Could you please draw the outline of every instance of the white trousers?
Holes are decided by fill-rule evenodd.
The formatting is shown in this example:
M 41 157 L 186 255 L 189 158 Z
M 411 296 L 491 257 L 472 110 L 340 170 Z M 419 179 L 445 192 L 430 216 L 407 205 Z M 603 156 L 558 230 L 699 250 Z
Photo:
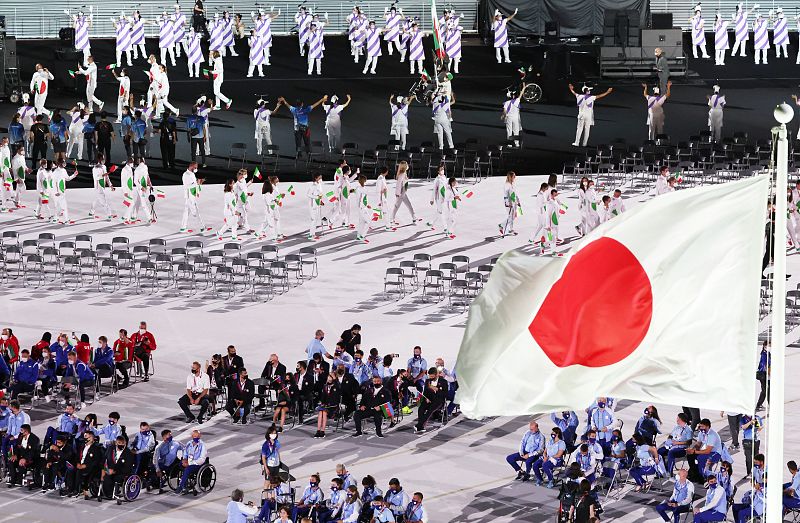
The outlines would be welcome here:
M 791 215 L 787 221 L 787 229 L 789 237 L 793 244 L 794 249 L 800 250 L 800 243 L 798 240 L 798 230 L 797 213 L 791 213 Z
M 160 60 L 161 64 L 167 64 L 166 59 L 168 53 L 169 55 L 172 67 L 176 66 L 176 60 L 174 46 L 162 48 L 160 50 Z
M 514 116 L 508 116 L 505 118 L 505 122 L 507 137 L 507 139 L 511 139 L 514 136 L 518 136 L 521 131 L 521 119 L 519 115 Z
M 586 146 L 589 138 L 591 127 L 589 120 L 584 118 L 578 117 L 577 121 L 576 134 L 575 140 L 573 145 L 580 145 Z M 582 136 L 582 142 L 580 141 Z
M 231 239 L 238 239 L 238 225 L 239 217 L 234 214 L 225 212 L 224 217 L 224 223 L 222 227 L 218 231 L 217 235 L 221 237 L 226 231 L 231 230 Z
M 417 60 L 409 60 L 410 70 L 410 74 L 415 74 L 415 64 L 417 67 L 418 73 L 421 74 L 423 70 L 424 65 L 424 61 L 423 59 L 419 59 Z
M 371 74 L 376 74 L 376 69 L 378 62 L 378 56 L 370 57 L 368 56 L 362 73 L 365 74 L 370 70 Z M 371 71 L 370 69 L 371 64 Z
M 450 62 L 450 66 L 451 66 L 454 73 L 458 74 L 459 72 L 459 67 L 461 59 L 461 56 L 457 56 L 459 57 L 452 58 Z
M 452 207 L 452 204 L 445 204 L 446 212 L 446 228 L 445 232 L 449 232 L 450 235 L 455 235 L 455 229 L 457 213 L 457 208 Z
M 400 146 L 401 150 L 406 150 L 406 140 L 408 132 L 407 126 L 392 126 L 390 133 L 394 136 L 394 138 L 400 142 Z
M 358 220 L 356 232 L 359 237 L 365 238 L 369 230 L 369 223 L 371 219 L 371 210 L 364 206 L 359 204 L 358 215 Z
M 124 98 L 126 97 L 118 96 L 117 109 L 117 122 L 120 122 L 122 117 L 123 111 L 123 107 L 128 104 L 127 103 L 128 101 Z
M 95 91 L 97 87 L 90 84 L 87 84 L 86 90 L 87 106 L 88 111 L 91 112 L 93 111 L 93 104 L 98 104 L 98 106 L 102 106 L 103 102 L 94 96 Z
M 47 196 L 47 203 L 42 202 L 43 197 L 41 193 L 38 193 L 37 197 L 37 201 L 35 209 L 35 216 L 42 216 L 42 210 L 46 211 L 47 218 L 49 219 L 53 217 L 53 207 L 50 199 Z
M 416 215 L 413 207 L 408 197 L 407 193 L 403 193 L 401 196 L 397 197 L 392 211 L 391 218 L 391 222 L 396 222 L 396 217 L 401 205 L 405 205 L 411 215 L 413 221 L 416 222 Z
M 310 214 L 310 221 L 309 236 L 317 236 L 321 230 L 321 210 L 320 206 L 313 203 L 312 202 L 309 210 Z
M 275 225 L 275 221 L 274 212 L 271 208 L 267 207 L 266 210 L 264 221 L 260 229 L 259 234 L 261 236 L 268 236 L 268 231 L 272 230 L 272 234 L 266 239 L 270 240 L 274 240 L 278 238 L 277 230 Z
M 502 227 L 502 231 L 501 232 L 503 236 L 514 232 L 514 223 L 517 216 L 518 211 L 516 203 L 511 203 L 507 210 L 507 217 Z
M 100 209 L 99 210 L 105 209 L 105 215 L 111 218 L 112 214 L 109 204 L 107 196 L 106 189 L 102 188 L 96 188 L 95 191 L 95 198 L 92 204 L 90 214 L 94 215 L 99 203 Z
M 257 69 L 259 77 L 263 77 L 264 76 L 263 71 L 263 64 L 254 65 L 253 63 L 250 63 L 248 70 L 247 77 L 252 77 L 253 75 L 254 70 Z
M 539 213 L 537 216 L 537 225 L 534 233 L 531 238 L 532 241 L 538 243 L 543 241 L 546 242 L 547 240 L 547 236 L 546 219 L 544 213 Z
M 780 58 L 781 56 L 781 51 L 783 51 L 783 54 L 784 58 L 788 58 L 788 43 L 784 43 L 784 44 L 775 45 L 776 53 L 776 58 Z
M 766 65 L 768 61 L 767 57 L 768 49 L 755 49 L 754 57 L 756 66 L 762 62 Z
M 731 56 L 737 55 L 737 50 L 741 52 L 739 56 L 744 57 L 747 55 L 745 54 L 746 48 L 746 40 L 736 40 L 732 49 Z
M 34 105 L 37 116 L 39 114 L 47 114 L 50 112 L 45 108 L 45 104 L 47 97 L 48 93 L 46 92 L 42 94 L 35 94 L 34 101 Z M 800 53 L 797 58 L 800 59 Z
M 506 63 L 510 63 L 509 47 L 507 43 L 504 47 L 496 47 L 495 49 L 496 59 L 498 63 L 502 63 L 501 54 L 501 49 L 504 56 Z
M 241 205 L 236 207 L 239 214 L 238 219 L 238 223 L 239 227 L 243 228 L 244 232 L 249 232 L 251 229 L 249 222 L 248 216 L 247 205 Z
M 201 62 L 195 63 L 188 62 L 188 66 L 189 76 L 190 78 L 193 77 L 199 78 L 200 72 L 200 66 Z
M 177 42 L 173 44 L 173 46 L 175 53 L 176 57 L 180 58 L 181 56 L 181 48 L 182 46 L 180 42 Z
M 54 203 L 56 211 L 56 215 L 59 219 L 60 222 L 69 222 L 69 217 L 67 201 L 66 202 L 65 194 L 62 194 L 53 198 Z
M 235 50 L 235 46 L 236 45 L 232 44 L 228 46 L 228 50 L 230 51 L 231 56 L 235 57 L 239 56 L 237 52 Z
M 72 157 L 72 152 L 75 145 L 79 146 L 78 147 L 78 153 L 76 159 L 83 159 L 84 138 L 83 133 L 79 131 L 74 132 L 73 133 L 71 129 L 69 133 L 69 138 L 67 144 L 66 157 L 68 158 Z
M 439 148 L 441 151 L 444 147 L 444 140 L 446 137 L 447 145 L 451 150 L 454 146 L 453 144 L 451 122 L 445 118 L 440 118 L 434 121 L 434 132 L 437 137 Z
M 159 116 L 162 112 L 165 107 L 169 109 L 174 115 L 178 115 L 179 111 L 176 107 L 169 102 L 168 98 L 169 94 L 169 90 L 164 90 L 159 96 L 159 107 L 160 111 Z
M 350 223 L 350 198 L 344 198 L 341 192 L 337 190 L 337 199 L 334 206 L 334 211 L 331 220 L 331 224 L 334 225 L 341 219 L 341 225 L 347 227 Z
M 213 89 L 214 95 L 217 101 L 216 103 L 219 104 L 219 100 L 227 104 L 231 103 L 231 99 L 226 96 L 221 92 L 221 87 L 223 82 L 223 78 L 220 74 L 216 79 L 213 80 Z
M 255 137 L 257 154 L 260 155 L 262 154 L 262 143 L 266 143 L 267 146 L 272 146 L 271 131 L 270 125 L 262 124 L 256 124 L 256 130 Z
M 707 54 L 706 45 L 704 44 L 702 45 L 694 45 L 692 46 L 693 54 L 694 58 L 698 58 L 698 50 L 700 50 L 702 55 L 702 58 L 709 58 L 709 55 Z
M 122 56 L 123 52 L 125 53 L 127 60 L 127 64 L 128 66 L 132 66 L 132 51 L 130 50 L 123 51 L 117 48 L 116 53 L 116 63 L 119 67 L 122 63 Z
M 189 215 L 196 219 L 200 226 L 201 231 L 206 229 L 206 225 L 199 211 L 197 198 L 192 197 L 190 198 L 185 198 L 184 208 L 182 216 L 181 229 L 187 229 L 188 223 Z
M 276 234 L 279 238 L 283 236 L 281 230 L 281 223 L 280 208 L 276 203 L 276 207 L 272 211 L 274 221 L 274 225 Z
M 139 43 L 141 44 L 135 44 L 132 46 L 133 56 L 134 59 L 138 59 L 140 52 L 142 57 L 142 58 L 146 58 L 147 56 L 144 43 Z
M 724 50 L 716 50 L 715 53 L 715 64 L 718 65 L 724 65 L 725 60 L 726 50 L 722 49 Z
M 444 214 L 444 201 L 440 197 L 435 200 L 433 205 L 434 209 L 433 217 L 429 223 L 432 228 L 445 225 Z

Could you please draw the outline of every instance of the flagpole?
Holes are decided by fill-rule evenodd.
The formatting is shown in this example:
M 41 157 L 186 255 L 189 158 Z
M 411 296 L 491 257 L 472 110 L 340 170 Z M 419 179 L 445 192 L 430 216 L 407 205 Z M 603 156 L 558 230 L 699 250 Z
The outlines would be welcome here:
M 776 172 L 774 189 L 775 203 L 775 214 L 773 244 L 774 252 L 771 338 L 772 340 L 771 351 L 772 363 L 769 376 L 770 384 L 769 415 L 766 467 L 767 472 L 766 509 L 766 523 L 777 523 L 783 520 L 782 488 L 784 445 L 784 428 L 785 332 L 786 259 L 787 202 L 786 189 L 788 185 L 788 145 L 786 124 L 793 118 L 793 109 L 784 102 L 775 108 L 774 115 L 780 125 L 772 129 L 773 137 L 777 137 L 777 149 L 775 161 Z

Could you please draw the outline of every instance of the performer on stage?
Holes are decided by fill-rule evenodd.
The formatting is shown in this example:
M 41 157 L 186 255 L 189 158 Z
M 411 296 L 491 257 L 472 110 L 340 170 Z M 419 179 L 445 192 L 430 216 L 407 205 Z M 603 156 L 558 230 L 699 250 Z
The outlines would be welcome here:
M 83 150 L 84 146 L 83 133 L 83 128 L 88 119 L 88 115 L 85 106 L 82 102 L 78 102 L 69 112 L 71 119 L 68 130 L 68 137 L 66 155 L 67 158 L 73 158 L 72 153 L 75 144 L 78 148 L 78 152 L 75 158 L 79 160 L 83 159 Z
M 549 244 L 551 250 L 564 242 L 559 237 L 559 218 L 565 206 L 561 201 L 557 189 L 550 189 L 550 195 L 547 201 L 546 208 L 547 241 L 543 242 L 541 254 L 544 254 L 547 245 Z
M 405 53 L 400 42 L 400 32 L 402 20 L 402 9 L 399 13 L 396 7 L 393 3 L 390 8 L 384 6 L 384 18 L 386 21 L 386 25 L 384 29 L 384 39 L 387 43 L 389 56 L 393 55 L 393 47 L 395 47 L 401 56 L 401 61 L 402 63 Z
M 111 22 L 115 28 L 116 40 L 116 63 L 118 66 L 122 64 L 122 54 L 125 53 L 128 66 L 132 66 L 131 56 L 132 56 L 131 33 L 131 25 L 129 20 L 125 16 L 123 11 L 118 19 L 111 18 Z
M 36 180 L 37 204 L 33 215 L 38 219 L 46 219 L 42 212 L 43 208 L 46 213 L 48 222 L 55 222 L 55 218 L 51 201 L 53 188 L 50 170 L 48 168 L 48 163 L 46 159 L 41 159 L 39 163 L 39 167 L 37 171 Z
M 370 222 L 372 218 L 372 207 L 369 202 L 365 185 L 367 178 L 363 175 L 358 175 L 358 170 L 356 173 L 358 184 L 355 193 L 358 205 L 358 223 L 356 231 L 356 239 L 365 243 L 370 243 L 366 237 L 370 229 Z
M 455 97 L 451 98 L 445 95 L 440 95 L 433 101 L 432 110 L 432 118 L 434 122 L 434 129 L 438 142 L 438 146 L 440 151 L 444 149 L 444 139 L 446 138 L 447 144 L 449 149 L 453 149 L 454 146 L 452 137 L 451 116 L 451 108 L 455 103 Z
M 259 35 L 256 29 L 252 29 L 250 36 L 248 39 L 248 44 L 250 49 L 249 54 L 249 65 L 247 77 L 252 79 L 254 70 L 257 69 L 259 77 L 264 77 L 263 69 L 263 65 L 266 61 L 266 55 L 264 47 L 264 41 L 263 37 Z
M 445 43 L 446 41 L 445 50 L 446 54 L 449 59 L 448 66 L 455 74 L 459 74 L 459 66 L 462 54 L 462 37 L 463 27 L 459 25 L 460 17 L 453 16 L 450 20 L 445 30 L 446 34 Z
M 255 27 L 256 35 L 261 38 L 264 56 L 264 64 L 270 66 L 270 52 L 272 45 L 272 34 L 271 27 L 272 21 L 280 15 L 280 9 L 276 12 L 272 11 L 268 14 L 265 14 L 263 10 L 259 9 L 258 13 L 251 12 L 251 17 L 253 20 Z
M 325 126 L 328 142 L 329 151 L 333 151 L 341 148 L 341 119 L 340 114 L 349 104 L 351 100 L 351 96 L 347 94 L 347 99 L 345 103 L 341 105 L 338 104 L 338 98 L 335 94 L 328 99 L 326 94 L 325 100 L 322 106 L 326 116 Z
M 664 116 L 663 105 L 671 95 L 671 88 L 672 82 L 668 80 L 666 94 L 661 94 L 659 87 L 653 87 L 653 94 L 649 96 L 647 85 L 643 83 L 643 95 L 646 101 L 648 113 L 647 123 L 649 130 L 648 136 L 650 140 L 655 140 L 658 135 L 663 133 L 664 121 Z
M 755 4 L 750 10 L 745 10 L 742 2 L 738 2 L 737 11 L 731 16 L 734 24 L 735 41 L 731 55 L 732 56 L 736 55 L 737 51 L 741 52 L 739 56 L 744 57 L 746 56 L 746 44 L 749 39 L 748 18 L 753 11 L 758 8 L 758 4 Z
M 457 191 L 457 181 L 455 177 L 450 177 L 447 184 L 445 200 L 446 218 L 446 228 L 444 232 L 445 236 L 451 240 L 456 238 L 455 231 L 455 227 L 458 208 L 461 198 Z
M 40 64 L 36 64 L 36 70 L 32 77 L 30 84 L 30 89 L 34 94 L 34 105 L 36 114 L 51 114 L 45 107 L 45 103 L 49 92 L 49 81 L 54 79 L 54 77 L 47 68 L 45 68 Z
M 408 133 L 408 110 L 411 102 L 411 98 L 400 96 L 390 95 L 389 100 L 391 115 L 391 124 L 390 133 L 395 139 L 399 141 L 401 150 L 406 150 L 406 140 Z
M 656 71 L 658 79 L 658 85 L 661 91 L 666 91 L 666 84 L 669 80 L 670 72 L 669 63 L 664 53 L 662 48 L 658 47 L 654 51 L 656 58 Z
M 322 183 L 322 176 L 318 173 L 312 174 L 312 182 L 307 191 L 307 195 L 310 217 L 310 226 L 307 239 L 315 241 L 319 239 L 322 226 L 321 207 L 325 205 L 323 198 Z
M 173 19 L 165 9 L 159 19 L 159 36 L 160 62 L 165 65 L 167 54 L 169 54 L 172 66 L 176 67 L 175 50 L 175 40 L 174 42 L 175 33 L 173 25 Z
M 170 85 L 166 65 L 160 65 L 160 75 L 157 81 L 158 85 L 157 96 L 158 94 L 158 103 L 157 107 L 158 112 L 155 117 L 160 118 L 165 107 L 170 110 L 174 114 L 176 118 L 179 116 L 179 111 L 175 106 L 170 103 L 168 98 L 170 90 Z
M 98 72 L 96 64 L 94 62 L 94 58 L 90 55 L 88 58 L 88 64 L 85 69 L 79 65 L 77 72 L 85 75 L 86 81 L 86 94 L 88 110 L 89 112 L 93 112 L 93 105 L 95 102 L 98 106 L 98 111 L 102 111 L 104 103 L 93 95 L 97 87 Z
M 363 51 L 364 33 L 365 27 L 367 23 L 367 19 L 358 6 L 354 6 L 351 14 L 347 16 L 348 26 L 348 37 L 351 47 L 351 53 L 355 63 L 358 63 L 359 58 Z M 405 51 L 401 51 L 401 59 Z
M 709 110 L 708 113 L 708 126 L 714 142 L 720 142 L 722 138 L 721 134 L 723 123 L 723 110 L 726 103 L 725 96 L 720 93 L 720 85 L 713 85 L 713 95 L 707 96 Z
M 216 110 L 221 109 L 220 102 L 224 102 L 226 105 L 226 109 L 230 109 L 233 101 L 221 92 L 221 88 L 224 78 L 224 73 L 223 60 L 218 51 L 213 51 L 211 55 L 213 62 L 213 68 L 211 72 L 213 79 L 213 88 L 216 104 L 214 108 Z
M 308 40 L 309 32 L 309 26 L 312 20 L 312 16 L 305 6 L 301 4 L 294 18 L 298 32 L 298 40 L 300 53 L 300 57 L 305 56 L 305 47 Z
M 322 61 L 324 54 L 324 35 L 322 26 L 323 24 L 312 21 L 310 25 L 307 39 L 308 49 L 308 55 L 307 59 L 308 65 L 307 75 L 312 75 L 315 64 L 317 75 L 321 75 Z
M 181 45 L 186 35 L 186 28 L 187 20 L 185 14 L 181 12 L 180 6 L 177 2 L 174 6 L 174 11 L 172 15 L 173 37 L 173 44 L 175 56 L 179 58 L 181 57 Z
M 725 65 L 725 57 L 726 51 L 729 47 L 728 28 L 728 21 L 723 20 L 721 13 L 717 11 L 714 25 L 715 41 L 714 39 L 715 55 L 715 65 Z
M 209 23 L 211 31 L 209 42 L 209 64 L 212 64 L 212 52 L 217 51 L 223 57 L 226 51 L 224 45 L 225 30 L 224 21 L 220 18 L 218 13 L 215 13 L 213 20 Z
M 499 10 L 495 10 L 492 28 L 494 32 L 494 43 L 496 58 L 498 63 L 502 63 L 501 54 L 501 50 L 507 63 L 511 63 L 509 53 L 509 48 L 508 29 L 507 24 L 515 17 L 519 9 L 515 9 L 514 13 L 506 18 L 505 19 Z
M 105 159 L 103 153 L 98 153 L 96 163 L 92 168 L 92 174 L 95 192 L 95 198 L 90 209 L 89 214 L 90 218 L 95 217 L 95 212 L 99 203 L 101 210 L 105 208 L 105 213 L 107 221 L 111 221 L 116 216 L 112 212 L 108 201 L 106 189 L 110 187 L 113 192 L 115 189 L 111 183 L 105 164 Z
M 689 20 L 692 27 L 692 49 L 694 58 L 698 59 L 698 48 L 702 53 L 702 58 L 710 58 L 706 51 L 705 23 L 701 11 L 701 5 L 698 3 L 694 8 L 694 15 Z
M 405 205 L 409 211 L 414 225 L 422 219 L 417 218 L 413 207 L 407 194 L 409 184 L 407 170 L 408 172 L 408 163 L 404 160 L 398 163 L 397 169 L 395 187 L 395 196 L 396 198 L 390 220 L 392 225 L 395 227 L 399 225 L 396 219 L 396 215 L 401 205 Z
M 90 55 L 90 47 L 89 30 L 93 22 L 93 6 L 90 6 L 90 13 L 87 17 L 81 8 L 76 16 L 70 14 L 69 10 L 64 11 L 71 18 L 75 32 L 75 48 L 81 50 L 83 54 L 83 65 L 88 67 L 88 58 Z
M 592 87 L 584 85 L 580 94 L 575 92 L 572 84 L 569 84 L 569 90 L 576 98 L 576 102 L 578 109 L 578 117 L 575 141 L 571 144 L 574 146 L 586 146 L 588 141 L 591 128 L 594 124 L 593 108 L 596 101 L 609 95 L 614 89 L 608 88 L 604 93 L 597 95 L 592 94 Z M 581 143 L 581 136 L 583 139 Z
M 783 51 L 784 58 L 788 58 L 788 45 L 789 41 L 788 30 L 788 22 L 784 15 L 782 8 L 779 7 L 776 12 L 776 17 L 773 21 L 773 44 L 776 50 L 776 58 L 781 58 L 781 51 Z
M 239 57 L 235 49 L 234 35 L 234 23 L 228 11 L 224 11 L 221 19 L 222 27 L 222 41 L 223 47 L 222 52 L 222 56 L 226 56 L 226 48 L 232 57 Z
M 200 78 L 200 65 L 206 61 L 202 53 L 201 42 L 201 34 L 196 32 L 192 26 L 187 33 L 183 43 L 184 48 L 187 59 L 187 63 L 189 72 L 189 77 Z
M 768 33 L 767 20 L 761 16 L 760 12 L 756 12 L 753 25 L 755 56 L 755 64 L 757 65 L 763 62 L 764 66 L 768 64 L 767 53 L 770 46 L 769 42 Z
M 415 64 L 419 74 L 422 74 L 424 69 L 424 59 L 423 34 L 419 27 L 416 23 L 412 23 L 409 31 L 407 35 L 407 41 L 409 56 L 410 74 L 415 74 Z
M 140 12 L 137 10 L 133 12 L 131 23 L 131 43 L 133 54 L 133 59 L 138 59 L 141 52 L 141 58 L 146 58 L 147 54 L 145 48 L 145 37 L 144 26 L 146 22 L 141 16 Z
M 239 241 L 237 235 L 239 218 L 236 203 L 236 198 L 234 190 L 235 180 L 231 178 L 225 182 L 223 197 L 223 225 L 217 233 L 218 240 L 223 241 L 223 234 L 229 230 L 231 231 L 231 241 Z
M 519 213 L 520 203 L 515 184 L 516 179 L 516 175 L 514 171 L 509 171 L 506 176 L 506 180 L 504 186 L 504 192 L 503 196 L 504 204 L 507 210 L 507 217 L 504 223 L 498 225 L 501 237 L 518 234 L 514 227 L 514 223 Z
M 116 123 L 121 123 L 123 114 L 123 107 L 129 104 L 130 96 L 131 98 L 130 89 L 130 79 L 125 68 L 122 68 L 118 75 L 115 69 L 111 69 L 112 73 L 119 83 L 117 110 L 117 116 Z
M 367 74 L 368 70 L 373 74 L 376 74 L 376 69 L 378 62 L 378 58 L 382 55 L 380 40 L 380 35 L 381 31 L 377 28 L 374 20 L 370 20 L 367 28 L 364 32 L 364 45 L 366 49 L 366 53 L 367 59 L 362 74 Z
M 526 85 L 522 83 L 522 86 L 515 97 L 512 91 L 507 92 L 508 100 L 504 102 L 502 111 L 501 120 L 504 120 L 506 129 L 507 140 L 514 140 L 515 146 L 519 148 L 520 142 L 521 124 L 520 107 L 521 99 Z
M 261 157 L 262 151 L 262 143 L 266 143 L 267 147 L 272 145 L 270 120 L 272 115 L 281 107 L 281 103 L 277 102 L 273 110 L 267 109 L 267 100 L 262 98 L 258 100 L 256 108 L 253 113 L 255 122 L 255 135 L 257 155 Z

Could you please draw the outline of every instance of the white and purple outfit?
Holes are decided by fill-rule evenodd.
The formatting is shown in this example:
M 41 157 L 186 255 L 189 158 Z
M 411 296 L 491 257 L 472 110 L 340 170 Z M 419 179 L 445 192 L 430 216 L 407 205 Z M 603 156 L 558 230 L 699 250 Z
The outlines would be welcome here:
M 698 48 L 701 52 L 703 58 L 709 58 L 706 48 L 705 27 L 705 22 L 699 10 L 696 10 L 694 15 L 691 19 L 692 31 L 692 45 L 693 55 L 695 59 L 698 58 Z
M 189 73 L 189 77 L 200 78 L 200 64 L 204 62 L 201 46 L 201 34 L 197 33 L 192 29 L 187 33 L 183 42 L 184 50 L 186 54 Z
M 159 20 L 159 36 L 160 62 L 165 65 L 167 54 L 169 54 L 173 68 L 176 64 L 174 45 L 174 37 L 173 20 L 165 11 Z
M 717 17 L 714 25 L 715 41 L 714 39 L 715 55 L 715 65 L 724 65 L 726 50 L 729 50 L 728 26 L 728 22 L 721 19 L 721 17 Z
M 769 42 L 768 33 L 767 20 L 763 18 L 758 13 L 753 23 L 753 25 L 755 56 L 755 64 L 759 65 L 762 61 L 765 65 L 768 63 L 767 58 L 767 52 L 770 46 Z
M 308 69 L 307 74 L 311 75 L 316 64 L 317 75 L 321 75 L 321 69 L 322 59 L 324 56 L 324 37 L 321 25 L 314 25 L 312 29 L 309 30 L 309 35 L 307 39 L 308 47 Z
M 175 51 L 175 56 L 180 57 L 181 55 L 180 46 L 186 35 L 186 22 L 187 22 L 185 14 L 181 12 L 176 5 L 176 9 L 172 16 L 173 30 L 173 39 Z
M 266 56 L 264 50 L 264 39 L 257 32 L 248 38 L 248 44 L 250 49 L 249 54 L 249 66 L 247 76 L 248 78 L 253 76 L 254 69 L 258 68 L 258 73 L 259 77 L 263 77 L 263 66 L 266 61 Z
M 365 32 L 365 43 L 367 58 L 362 74 L 366 74 L 370 70 L 371 74 L 376 74 L 376 70 L 378 59 L 382 55 L 380 40 L 380 30 L 375 27 L 371 22 L 369 27 Z
M 508 141 L 514 137 L 518 138 L 521 131 L 520 102 L 520 98 L 516 97 L 503 102 L 503 118 L 505 121 L 506 132 Z
M 254 19 L 256 33 L 262 40 L 263 50 L 265 58 L 264 63 L 266 65 L 270 65 L 270 49 L 272 45 L 272 35 L 271 28 L 272 18 L 269 16 L 259 15 L 259 17 Z
M 749 17 L 750 11 L 744 9 L 741 3 L 740 3 L 733 18 L 735 38 L 735 41 L 732 52 L 732 56 L 737 54 L 737 50 L 740 50 L 740 56 L 745 58 L 746 43 L 749 39 L 749 34 L 747 18 Z
M 305 8 L 301 8 L 295 16 L 294 19 L 297 26 L 299 47 L 300 51 L 300 56 L 305 56 L 305 46 L 308 40 L 310 29 L 310 24 L 312 20 L 312 16 Z
M 133 58 L 138 59 L 140 51 L 143 59 L 147 57 L 145 47 L 145 42 L 144 21 L 136 11 L 132 18 L 131 40 L 131 44 L 133 52 Z
M 665 118 L 663 109 L 663 105 L 666 100 L 666 96 L 658 94 L 648 96 L 646 101 L 648 110 L 647 124 L 649 128 L 649 140 L 655 140 L 656 136 L 663 133 L 664 122 Z
M 462 53 L 462 37 L 463 27 L 458 24 L 460 18 L 454 18 L 449 25 L 446 31 L 446 38 L 445 51 L 450 60 L 450 65 L 454 73 L 458 74 Z
M 350 40 L 351 48 L 351 54 L 354 58 L 354 62 L 358 64 L 358 59 L 362 52 L 364 37 L 364 25 L 366 21 L 366 17 L 359 12 L 353 12 L 347 17 L 348 25 L 348 39 Z
M 388 54 L 391 56 L 393 52 L 393 44 L 401 55 L 401 62 L 405 54 L 400 42 L 400 31 L 402 19 L 400 13 L 399 15 L 394 7 L 386 14 L 385 12 L 386 25 L 384 35 L 384 39 L 388 44 Z
M 410 69 L 410 74 L 415 74 L 415 65 L 416 63 L 419 74 L 421 74 L 423 70 L 424 54 L 424 48 L 422 42 L 423 34 L 415 24 L 409 33 L 408 38 L 409 59 Z
M 509 50 L 509 44 L 507 24 L 507 19 L 503 18 L 499 15 L 497 15 L 494 20 L 492 25 L 492 29 L 494 32 L 494 46 L 496 54 L 497 63 L 502 63 L 501 54 L 501 49 L 504 55 L 506 63 L 510 63 Z M 497 16 L 500 16 L 499 21 Z
M 712 138 L 715 143 L 721 141 L 721 134 L 723 123 L 723 110 L 726 103 L 725 96 L 716 92 L 708 99 L 708 105 L 709 109 L 708 114 L 708 127 L 712 134 Z
M 404 99 L 400 102 L 396 103 L 390 103 L 391 117 L 391 125 L 390 134 L 392 134 L 396 140 L 400 141 L 400 146 L 402 150 L 406 150 L 406 140 L 408 132 L 408 112 L 409 106 Z
M 131 27 L 128 19 L 123 16 L 116 21 L 114 21 L 116 40 L 116 64 L 119 66 L 122 62 L 122 52 L 126 54 L 128 67 L 132 65 L 131 54 L 132 50 L 131 39 Z
M 87 58 L 91 54 L 89 34 L 89 30 L 92 20 L 91 16 L 87 17 L 85 14 L 80 14 L 73 17 L 73 21 L 75 32 L 75 47 L 83 52 L 83 65 L 87 67 L 88 63 Z
M 576 146 L 580 145 L 586 146 L 587 144 L 591 128 L 594 124 L 593 109 L 596 97 L 589 92 L 575 93 L 578 110 L 576 136 L 573 145 Z
M 433 102 L 432 111 L 432 118 L 434 122 L 434 131 L 438 140 L 439 149 L 443 151 L 444 139 L 446 137 L 448 148 L 453 149 L 452 129 L 451 124 L 451 105 L 449 97 L 445 96 L 441 96 Z
M 223 44 L 222 55 L 226 56 L 226 49 L 230 51 L 231 56 L 237 57 L 238 55 L 235 49 L 235 45 L 233 31 L 233 20 L 231 19 L 229 14 L 225 13 L 221 19 L 222 27 L 222 46 Z
M 211 51 L 218 51 L 223 57 L 225 52 L 224 44 L 224 21 L 217 16 L 211 24 L 209 47 L 209 63 L 213 62 L 212 61 Z
M 781 51 L 783 51 L 784 58 L 788 58 L 788 45 L 789 41 L 788 32 L 788 22 L 781 9 L 778 9 L 778 13 L 777 17 L 773 23 L 773 44 L 776 49 L 776 58 L 781 58 Z

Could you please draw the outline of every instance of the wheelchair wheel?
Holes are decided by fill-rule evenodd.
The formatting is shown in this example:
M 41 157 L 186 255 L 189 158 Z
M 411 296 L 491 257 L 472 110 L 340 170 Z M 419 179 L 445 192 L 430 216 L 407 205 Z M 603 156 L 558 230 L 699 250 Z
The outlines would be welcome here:
M 523 92 L 522 96 L 525 101 L 531 103 L 536 103 L 541 99 L 542 95 L 542 90 L 540 86 L 534 83 L 533 83 L 526 86 Z
M 178 492 L 178 490 L 183 469 L 180 467 L 172 467 L 168 472 L 167 484 L 172 491 Z
M 216 482 L 216 471 L 213 465 L 209 464 L 204 464 L 199 469 L 196 476 L 196 486 L 199 491 L 204 493 L 213 490 Z
M 122 496 L 117 499 L 117 505 L 121 504 L 123 500 L 130 502 L 137 499 L 141 491 L 142 483 L 141 478 L 137 475 L 133 475 L 128 477 L 123 486 Z

